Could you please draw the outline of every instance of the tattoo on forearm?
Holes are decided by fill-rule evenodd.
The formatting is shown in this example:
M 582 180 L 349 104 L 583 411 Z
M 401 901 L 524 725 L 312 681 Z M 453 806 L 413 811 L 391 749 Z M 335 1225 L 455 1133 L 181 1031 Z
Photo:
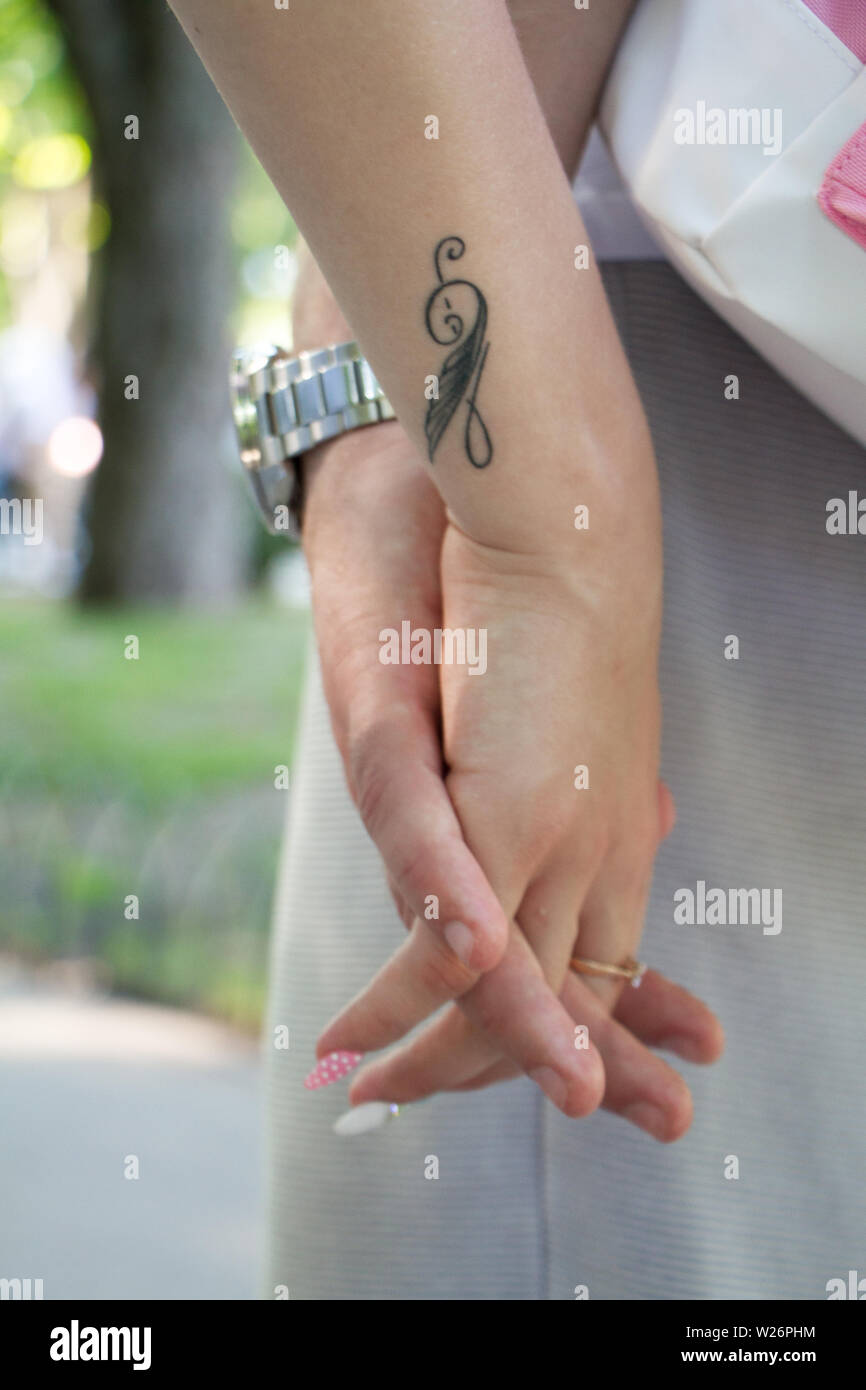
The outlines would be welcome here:
M 438 399 L 429 401 L 425 423 L 429 459 L 431 463 L 436 449 L 451 420 L 464 400 L 467 408 L 464 432 L 464 446 L 469 461 L 477 468 L 484 468 L 492 461 L 493 451 L 490 436 L 476 404 L 476 397 L 489 346 L 485 339 L 487 320 L 487 305 L 484 297 L 475 285 L 464 279 L 446 279 L 441 263 L 442 259 L 457 260 L 465 253 L 465 243 L 458 236 L 448 236 L 439 242 L 434 253 L 434 265 L 439 284 L 428 299 L 425 312 L 425 324 L 430 335 L 437 344 L 452 346 L 438 373 Z

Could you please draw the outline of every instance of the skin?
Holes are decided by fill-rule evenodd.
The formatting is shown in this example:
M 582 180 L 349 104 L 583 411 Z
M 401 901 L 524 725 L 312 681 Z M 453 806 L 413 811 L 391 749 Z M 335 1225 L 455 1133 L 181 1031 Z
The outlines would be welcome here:
M 291 28 L 242 0 L 177 0 L 175 9 L 300 225 L 355 331 L 341 315 L 315 268 L 304 271 L 296 321 L 296 348 L 358 336 L 401 420 L 341 439 L 310 454 L 305 539 L 326 694 L 350 790 L 384 863 L 410 936 L 381 974 L 323 1034 L 317 1050 L 382 1048 L 446 1005 L 426 1031 L 355 1077 L 350 1098 L 411 1100 L 444 1088 L 481 1086 L 523 1069 L 571 1117 L 605 1104 L 664 1140 L 687 1128 L 691 1105 L 684 1081 L 648 1048 L 662 1043 L 690 1060 L 711 1061 L 721 1048 L 720 1028 L 704 1005 L 655 975 L 636 992 L 574 975 L 567 966 L 579 935 L 579 953 L 613 962 L 636 950 L 656 847 L 674 819 L 670 795 L 659 789 L 657 660 L 661 607 L 661 544 L 655 465 L 646 424 L 595 266 L 576 275 L 571 252 L 587 238 L 566 177 L 586 137 L 599 85 L 628 6 L 613 3 L 581 28 L 549 3 L 506 7 L 497 0 L 386 3 L 311 5 L 299 0 Z M 419 389 L 433 361 L 421 311 L 434 284 L 431 252 L 444 235 L 464 238 L 473 281 L 490 305 L 490 352 L 478 401 L 497 447 L 490 469 L 471 468 L 455 417 L 428 467 Z M 377 633 L 407 617 L 418 627 L 480 627 L 488 631 L 489 671 L 475 678 L 459 667 L 382 666 Z M 472 134 L 423 148 L 406 122 L 419 93 L 447 130 Z M 589 507 L 590 528 L 577 532 L 571 521 L 576 503 Z M 590 790 L 572 786 L 577 762 L 590 767 Z M 589 1027 L 589 1047 L 574 1047 L 574 1022 Z M 440 900 L 438 920 L 422 916 L 430 893 Z M 341 217 L 331 191 L 364 216 Z
M 525 563 L 503 575 L 503 558 L 482 555 L 446 522 L 440 504 L 399 426 L 390 423 L 314 451 L 305 530 L 322 667 L 335 732 L 362 817 L 388 863 L 409 937 L 372 983 L 322 1034 L 316 1053 L 342 1049 L 366 1052 L 387 1047 L 449 1000 L 460 999 L 409 1045 L 363 1069 L 351 1084 L 350 1099 L 413 1101 L 438 1090 L 486 1085 L 522 1070 L 534 1076 L 564 1114 L 585 1116 L 601 1102 L 666 1141 L 687 1129 L 692 1109 L 685 1082 L 647 1046 L 663 1044 L 689 1061 L 712 1061 L 721 1050 L 721 1030 L 707 1007 L 652 971 L 636 991 L 567 971 L 579 922 L 581 954 L 618 960 L 637 945 L 656 846 L 673 822 L 672 800 L 656 776 L 657 696 L 643 684 L 647 668 L 646 594 L 630 596 L 641 622 L 621 614 L 623 629 L 638 629 L 633 679 L 625 679 L 624 641 L 609 665 L 579 660 L 586 645 L 615 650 L 603 641 L 614 600 L 597 599 L 586 616 L 570 591 L 559 593 L 544 575 L 532 584 Z M 484 975 L 465 966 L 408 906 L 461 868 L 464 844 L 470 847 L 512 922 L 505 959 Z M 505 662 L 476 678 L 457 668 L 430 666 L 370 666 L 366 630 L 391 625 L 395 592 L 415 625 L 434 627 L 444 622 L 488 627 Z M 550 734 L 539 742 L 528 722 L 522 668 L 550 668 L 550 681 L 540 693 Z M 607 768 L 599 798 L 573 790 L 566 748 L 591 749 L 584 761 Z M 645 839 L 634 839 L 633 803 L 640 796 L 645 804 Z M 406 826 L 423 825 L 427 852 L 418 860 Z M 580 711 L 613 705 L 618 718 L 584 722 Z M 589 1026 L 590 1048 L 574 1048 L 574 1023 Z M 448 772 L 442 781 L 441 716 Z M 358 734 L 359 707 L 372 734 Z M 397 513 L 404 521 L 396 531 L 387 521 Z M 628 743 L 612 731 L 629 728 Z
M 386 1048 L 443 1003 L 459 998 L 425 1036 L 363 1068 L 351 1085 L 351 1100 L 415 1100 L 441 1089 L 478 1087 L 527 1070 L 546 1068 L 569 1077 L 565 1113 L 584 1114 L 600 1102 L 666 1142 L 685 1132 L 692 1112 L 688 1090 L 680 1075 L 649 1049 L 661 1046 L 690 1062 L 711 1062 L 722 1050 L 722 1032 L 711 1011 L 686 991 L 651 970 L 637 990 L 577 976 L 563 969 L 563 956 L 575 938 L 570 896 L 581 877 L 569 867 L 571 836 L 580 835 L 581 794 L 572 789 L 568 758 L 563 822 L 564 872 L 558 875 L 556 854 L 536 873 L 538 910 L 520 885 L 535 857 L 518 866 L 512 852 L 525 836 L 520 788 L 533 787 L 541 770 L 526 713 L 523 676 L 494 691 L 489 676 L 462 677 L 458 668 L 370 663 L 370 636 L 394 622 L 394 594 L 415 625 L 433 628 L 443 623 L 443 574 L 472 574 L 459 588 L 460 605 L 484 603 L 485 622 L 492 620 L 488 592 L 511 613 L 515 589 L 501 590 L 501 555 L 478 577 L 478 551 L 455 532 L 456 550 L 444 560 L 444 541 L 450 531 L 444 506 L 400 424 L 393 422 L 348 434 L 307 454 L 304 544 L 311 572 L 318 647 L 332 723 L 354 797 L 391 873 L 396 900 L 410 935 L 366 991 L 323 1032 L 316 1052 Z M 411 907 L 435 884 L 471 880 L 483 896 L 488 881 L 473 879 L 474 863 L 483 862 L 489 843 L 491 881 L 500 875 L 503 896 L 526 898 L 503 967 L 483 976 L 465 967 Z M 651 764 L 643 772 L 650 818 L 642 860 L 616 856 L 610 890 L 630 909 L 619 922 L 637 936 L 655 845 L 674 823 L 673 802 Z M 345 338 L 350 332 L 315 263 L 304 259 L 295 300 L 295 342 L 298 347 Z M 464 778 L 466 803 L 473 796 L 481 841 L 469 856 L 457 804 L 460 750 L 449 745 L 450 774 L 443 780 L 441 677 L 454 680 L 454 718 L 474 762 Z M 530 633 L 542 649 L 548 622 L 557 625 L 557 648 L 566 622 L 585 643 L 602 616 L 585 618 L 569 592 L 542 627 L 533 611 Z M 502 714 L 519 722 L 520 737 L 503 760 L 497 738 L 485 741 L 484 727 L 511 685 L 518 697 Z M 583 703 L 556 694 L 569 684 L 557 665 L 546 697 L 561 709 L 568 737 Z M 550 881 L 562 886 L 561 939 L 554 939 L 542 908 Z M 635 612 L 640 642 L 647 643 L 646 598 L 636 583 L 621 621 L 627 629 Z M 644 752 L 656 735 L 639 698 L 629 749 Z M 585 1053 L 573 1047 L 574 1023 L 587 1024 L 593 1047 Z M 586 929 L 580 949 L 595 958 L 612 959 L 605 940 L 586 946 Z M 502 797 L 502 761 L 508 762 L 518 795 Z M 535 988 L 544 959 L 558 991 Z M 553 778 L 560 772 L 559 739 L 549 745 Z M 634 666 L 644 670 L 646 649 L 638 644 Z M 512 757 L 529 742 L 529 766 Z M 528 654 L 524 644 L 516 651 L 521 669 Z M 631 821 L 627 815 L 623 833 L 628 851 Z M 600 733 L 621 726 L 601 720 Z M 532 934 L 540 957 L 526 948 Z M 535 592 L 549 594 L 546 579 Z
M 288 206 L 420 458 L 427 460 L 425 383 L 444 358 L 428 334 L 423 311 L 436 282 L 433 253 L 444 237 L 459 236 L 467 249 L 459 265 L 489 304 L 489 347 L 478 404 L 496 443 L 495 465 L 483 471 L 467 463 L 460 424 L 446 431 L 428 471 L 452 518 L 474 540 L 493 547 L 548 555 L 563 569 L 575 565 L 572 537 L 564 523 L 574 489 L 614 487 L 621 466 L 651 465 L 642 410 L 594 262 L 576 270 L 574 248 L 588 241 L 564 165 L 586 137 L 586 110 L 602 76 L 597 64 L 626 8 L 619 2 L 560 14 L 546 42 L 541 30 L 553 21 L 549 2 L 525 11 L 522 23 L 538 73 L 557 42 L 576 59 L 571 80 L 583 122 L 565 126 L 563 57 L 550 95 L 540 100 L 504 0 L 399 0 L 327 0 L 294 0 L 287 12 L 249 0 L 176 0 L 173 7 L 240 125 Z M 428 114 L 438 121 L 438 139 L 426 139 Z

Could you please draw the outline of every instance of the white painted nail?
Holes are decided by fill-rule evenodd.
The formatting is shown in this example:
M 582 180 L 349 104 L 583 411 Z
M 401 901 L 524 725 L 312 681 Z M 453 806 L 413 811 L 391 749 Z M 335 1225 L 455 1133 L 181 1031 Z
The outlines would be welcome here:
M 338 1118 L 333 1127 L 335 1134 L 348 1137 L 368 1132 L 378 1128 L 391 1116 L 398 1113 L 398 1107 L 394 1104 L 381 1101 L 374 1101 L 361 1104 L 346 1111 Z

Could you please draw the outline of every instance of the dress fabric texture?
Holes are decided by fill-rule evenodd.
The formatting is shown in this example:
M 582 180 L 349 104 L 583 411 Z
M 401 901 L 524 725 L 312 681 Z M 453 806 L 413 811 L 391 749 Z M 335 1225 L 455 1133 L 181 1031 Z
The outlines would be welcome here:
M 686 1138 L 665 1147 L 606 1112 L 578 1122 L 566 1120 L 523 1078 L 475 1094 L 435 1096 L 358 1140 L 339 1139 L 330 1127 L 346 1106 L 346 1082 L 312 1093 L 302 1087 L 321 1026 L 365 983 L 403 937 L 377 858 L 346 793 L 314 659 L 310 663 L 289 824 L 276 897 L 270 1025 L 290 1028 L 290 1049 L 267 1046 L 270 1210 L 264 1297 L 283 1285 L 299 1299 L 572 1300 L 583 1285 L 591 1299 L 826 1299 L 828 1280 L 866 1273 L 866 1126 L 864 1122 L 866 823 L 866 536 L 827 534 L 827 500 L 866 486 L 865 452 L 794 391 L 661 262 L 621 262 L 604 266 L 605 284 L 652 427 L 660 471 L 665 525 L 666 601 L 662 656 L 663 772 L 676 797 L 679 823 L 659 854 L 640 956 L 711 1003 L 727 1031 L 726 1055 L 708 1070 L 678 1063 L 693 1087 L 696 1118 Z M 680 925 L 675 920 L 675 892 L 710 888 L 782 890 L 782 930 L 774 935 L 755 925 Z M 740 399 L 725 399 L 724 383 L 737 376 Z M 527 673 L 527 727 L 532 728 L 532 676 Z M 739 638 L 739 659 L 724 657 L 730 636 Z

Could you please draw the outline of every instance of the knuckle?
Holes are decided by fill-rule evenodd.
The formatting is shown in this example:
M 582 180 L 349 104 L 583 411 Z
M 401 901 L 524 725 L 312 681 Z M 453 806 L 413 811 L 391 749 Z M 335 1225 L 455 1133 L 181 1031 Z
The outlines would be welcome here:
M 647 818 L 637 824 L 633 836 L 633 852 L 632 857 L 636 865 L 636 869 L 644 879 L 651 871 L 660 844 L 657 820 L 653 818 Z
M 653 864 L 659 847 L 658 827 L 654 818 L 647 816 L 633 819 L 615 835 L 608 833 L 603 844 L 600 858 L 595 863 L 605 863 L 605 873 L 615 880 L 618 891 L 629 898 L 639 899 L 646 889 L 652 873 Z
M 359 1051 L 374 1050 L 389 1045 L 395 1040 L 402 1037 L 414 1022 L 405 996 L 398 991 L 373 988 L 363 1002 L 363 1008 L 359 1010 L 351 1032 Z
M 569 840 L 571 848 L 574 868 L 581 882 L 588 885 L 593 881 L 608 857 L 611 845 L 611 836 L 606 820 L 602 816 L 584 818 L 572 829 Z
M 393 780 L 383 756 L 384 746 L 383 732 L 378 725 L 373 725 L 351 738 L 349 743 L 346 761 L 349 790 L 364 824 L 372 834 L 380 823 L 387 800 L 389 788 Z
M 637 821 L 635 828 L 635 840 L 639 851 L 647 862 L 651 862 L 654 858 L 660 844 L 660 834 L 659 819 L 656 808 L 652 806 Z
M 365 1023 L 365 1035 L 368 1040 L 373 1038 L 375 1045 L 388 1045 L 394 1038 L 401 1037 L 406 1027 L 406 1021 L 402 1014 L 397 1000 L 390 997 L 386 998 L 382 997 L 369 1001 Z
M 481 989 L 477 996 L 474 1014 L 474 1020 L 482 1031 L 494 1038 L 501 1039 L 507 1036 L 513 1030 L 514 1022 L 513 1016 L 505 1006 L 495 990 Z
M 376 831 L 382 820 L 383 808 L 387 792 L 386 782 L 380 773 L 370 772 L 358 780 L 355 785 L 355 802 L 362 821 L 366 828 L 375 836 Z
M 392 874 L 389 873 L 389 888 L 399 917 L 408 930 L 412 927 L 415 917 L 414 912 Z
M 568 1095 L 564 1109 L 564 1113 L 570 1118 L 578 1119 L 585 1118 L 596 1111 L 602 1102 L 604 1090 L 603 1083 L 597 1079 L 591 1082 L 585 1081 L 579 1085 L 572 1085 L 569 1089 Z
M 652 862 L 651 857 L 633 852 L 618 859 L 616 870 L 617 889 L 628 906 L 636 908 L 643 900 L 650 882 Z
M 425 894 L 425 871 L 431 860 L 431 850 L 409 823 L 405 798 L 400 792 L 399 773 L 395 771 L 394 763 L 385 756 L 386 737 L 378 726 L 372 726 L 350 743 L 347 761 L 347 769 L 349 789 L 363 824 L 382 854 L 395 897 L 404 899 L 399 909 L 405 924 L 410 925 L 418 910 L 418 900 Z
M 395 841 L 387 846 L 388 866 L 406 899 L 410 926 L 423 904 L 423 900 L 429 890 L 429 851 L 424 843 L 398 837 Z
M 453 954 L 447 946 L 437 942 L 436 949 L 427 956 L 421 965 L 419 975 L 421 985 L 427 995 L 436 999 L 452 998 L 461 994 L 473 984 L 477 976 Z
M 612 837 L 609 825 L 605 819 L 599 817 L 583 825 L 581 829 L 581 847 L 580 858 L 590 872 L 596 871 L 609 855 L 612 843 Z

